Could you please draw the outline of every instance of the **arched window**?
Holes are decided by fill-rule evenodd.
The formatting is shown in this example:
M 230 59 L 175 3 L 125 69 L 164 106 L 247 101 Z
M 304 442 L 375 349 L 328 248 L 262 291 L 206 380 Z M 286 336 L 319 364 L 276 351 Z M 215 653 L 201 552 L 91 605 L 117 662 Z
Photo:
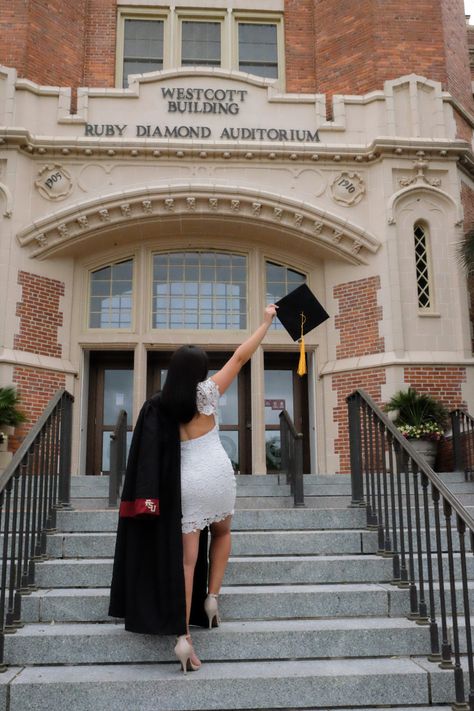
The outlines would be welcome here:
M 153 256 L 153 284 L 152 327 L 166 329 L 247 329 L 247 258 L 242 255 L 213 251 L 184 252 L 158 253 Z
M 306 282 L 306 276 L 291 268 L 268 261 L 266 263 L 266 303 L 274 303 L 295 289 L 302 284 Z M 279 319 L 274 319 L 271 328 L 278 330 L 284 329 Z
M 414 226 L 414 237 L 415 259 L 418 306 L 421 310 L 431 309 L 432 305 L 431 280 L 431 271 L 429 247 L 429 235 L 427 226 L 423 223 L 417 222 Z
M 133 259 L 123 261 L 112 264 L 91 272 L 90 276 L 89 305 L 89 319 L 88 323 L 90 328 L 117 329 L 130 328 L 132 324 L 132 296 L 133 274 Z

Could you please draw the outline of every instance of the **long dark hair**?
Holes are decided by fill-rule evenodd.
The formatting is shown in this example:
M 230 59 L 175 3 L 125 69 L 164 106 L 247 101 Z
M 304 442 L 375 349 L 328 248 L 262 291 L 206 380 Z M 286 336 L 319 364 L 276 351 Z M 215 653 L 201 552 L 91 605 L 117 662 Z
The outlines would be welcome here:
M 187 423 L 193 418 L 197 411 L 196 398 L 196 387 L 198 383 L 206 379 L 208 371 L 208 357 L 206 352 L 194 345 L 184 345 L 174 352 L 170 361 L 167 377 L 161 393 L 161 402 L 167 412 L 180 423 Z

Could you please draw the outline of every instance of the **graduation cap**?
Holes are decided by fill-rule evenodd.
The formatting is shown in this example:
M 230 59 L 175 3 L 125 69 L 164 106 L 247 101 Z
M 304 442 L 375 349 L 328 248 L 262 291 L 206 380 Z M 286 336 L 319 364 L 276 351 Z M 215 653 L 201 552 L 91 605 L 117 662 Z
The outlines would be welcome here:
M 300 339 L 300 359 L 297 372 L 301 376 L 307 373 L 306 366 L 304 336 L 327 319 L 329 315 L 306 284 L 303 284 L 275 303 L 278 307 L 277 316 L 294 341 Z

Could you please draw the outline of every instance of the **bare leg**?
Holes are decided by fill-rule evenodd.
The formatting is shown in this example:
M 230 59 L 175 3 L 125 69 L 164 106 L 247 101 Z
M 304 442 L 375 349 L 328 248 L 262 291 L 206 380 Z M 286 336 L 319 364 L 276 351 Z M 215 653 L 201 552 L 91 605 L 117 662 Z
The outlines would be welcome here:
M 211 531 L 211 540 L 209 558 L 210 556 L 210 571 L 208 592 L 214 594 L 219 594 L 231 549 L 231 527 L 232 515 L 230 515 L 222 521 L 212 523 L 210 527 Z
M 183 546 L 183 558 L 185 585 L 186 609 L 186 625 L 187 635 L 189 635 L 189 624 L 193 587 L 194 572 L 199 550 L 199 544 L 200 530 L 189 533 L 182 534 Z M 198 657 L 194 654 L 191 661 L 196 665 L 200 664 Z

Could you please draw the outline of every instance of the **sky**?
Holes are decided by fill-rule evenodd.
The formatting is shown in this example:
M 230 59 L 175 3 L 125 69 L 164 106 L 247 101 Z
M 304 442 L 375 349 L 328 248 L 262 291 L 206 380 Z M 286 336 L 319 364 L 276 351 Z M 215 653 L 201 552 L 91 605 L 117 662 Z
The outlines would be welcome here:
M 470 24 L 474 24 L 474 0 L 464 0 L 465 6 L 465 14 L 471 15 Z

